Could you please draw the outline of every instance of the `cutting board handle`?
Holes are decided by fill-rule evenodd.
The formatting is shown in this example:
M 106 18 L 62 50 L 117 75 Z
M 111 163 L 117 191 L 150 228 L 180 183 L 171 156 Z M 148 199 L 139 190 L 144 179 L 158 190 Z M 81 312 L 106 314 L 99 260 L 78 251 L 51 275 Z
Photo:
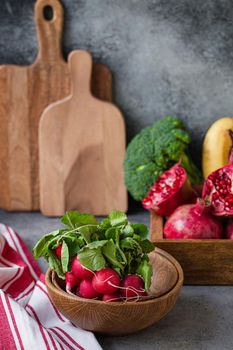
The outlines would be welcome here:
M 61 3 L 57 0 L 37 0 L 35 7 L 35 20 L 37 28 L 37 33 L 39 50 L 37 60 L 43 60 L 45 63 L 49 61 L 50 62 L 58 59 L 59 58 L 64 60 L 62 53 L 61 46 L 62 33 L 63 23 L 63 9 Z
M 79 50 L 75 50 L 70 53 L 68 58 L 69 68 L 71 73 L 72 87 L 73 96 L 78 96 L 82 95 L 82 96 L 91 94 L 91 86 L 92 64 L 92 58 L 90 54 L 86 51 Z

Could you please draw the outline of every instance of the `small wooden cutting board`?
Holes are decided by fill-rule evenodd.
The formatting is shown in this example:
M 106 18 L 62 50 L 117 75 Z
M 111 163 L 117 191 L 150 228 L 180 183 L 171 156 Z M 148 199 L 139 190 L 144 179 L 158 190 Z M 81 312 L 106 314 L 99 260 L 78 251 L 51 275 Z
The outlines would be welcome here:
M 73 51 L 69 57 L 69 63 L 72 81 L 72 95 L 63 100 L 47 107 L 41 118 L 39 132 L 40 181 L 40 207 L 43 214 L 50 216 L 63 215 L 65 211 L 75 209 L 97 215 L 106 215 L 113 209 L 127 211 L 127 195 L 123 179 L 123 163 L 125 152 L 125 125 L 121 112 L 112 104 L 98 100 L 91 94 L 90 85 L 92 66 L 92 60 L 90 54 L 84 51 Z
M 61 50 L 61 44 L 63 17 L 63 8 L 58 0 L 37 0 L 35 7 L 35 18 L 39 48 L 38 56 L 35 62 L 29 66 L 19 66 L 9 65 L 0 67 L 0 208 L 11 210 L 39 210 L 39 203 L 38 128 L 41 115 L 46 106 L 69 95 L 70 91 L 70 79 L 68 65 L 64 59 Z M 111 101 L 112 97 L 112 83 L 111 72 L 104 65 L 94 65 L 92 91 L 98 97 L 104 100 Z M 46 20 L 44 12 L 48 5 L 53 13 L 52 20 Z

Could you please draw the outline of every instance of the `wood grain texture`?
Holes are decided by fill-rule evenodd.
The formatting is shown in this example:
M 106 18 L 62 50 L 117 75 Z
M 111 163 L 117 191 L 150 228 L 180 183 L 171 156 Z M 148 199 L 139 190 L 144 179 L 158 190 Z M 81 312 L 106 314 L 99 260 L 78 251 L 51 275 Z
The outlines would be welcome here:
M 163 219 L 151 211 L 151 218 L 150 237 L 151 241 L 155 242 L 156 246 L 166 251 L 179 261 L 184 271 L 184 284 L 210 285 L 233 285 L 233 241 L 224 239 L 218 240 L 173 240 L 163 239 Z
M 149 260 L 153 268 L 153 276 L 151 285 L 150 290 L 150 294 L 157 297 L 161 296 L 165 294 L 171 290 L 176 284 L 178 280 L 179 276 L 176 265 L 175 265 L 173 260 L 171 260 L 168 254 L 156 248 L 154 251 L 149 254 Z
M 73 51 L 69 57 L 69 61 L 73 87 L 71 96 L 46 108 L 41 118 L 39 134 L 40 152 L 40 205 L 42 213 L 49 216 L 56 216 L 63 215 L 65 211 L 75 209 L 97 215 L 106 215 L 113 209 L 127 211 L 127 195 L 123 179 L 123 163 L 125 152 L 125 127 L 122 115 L 118 109 L 112 104 L 98 100 L 91 94 L 90 83 L 92 68 L 92 62 L 90 54 L 84 51 Z
M 49 294 L 52 301 L 61 313 L 76 325 L 84 329 L 100 333 L 111 335 L 122 335 L 132 333 L 143 329 L 151 325 L 159 320 L 167 314 L 172 308 L 176 302 L 183 284 L 183 272 L 178 262 L 167 253 L 157 248 L 151 255 L 151 261 L 153 265 L 153 279 L 152 283 L 156 284 L 162 282 L 160 278 L 162 269 L 160 264 L 159 272 L 157 275 L 157 265 L 158 261 L 164 261 L 163 275 L 169 274 L 171 270 L 167 269 L 168 264 L 172 266 L 172 270 L 175 271 L 176 281 L 174 287 L 160 296 L 152 299 L 135 302 L 136 301 L 126 302 L 105 302 L 96 300 L 86 299 L 74 296 L 68 294 L 60 288 L 58 288 L 52 283 L 51 270 L 47 271 L 45 279 Z
M 29 66 L 1 66 L 0 71 L 0 189 L 0 207 L 9 210 L 39 210 L 38 144 L 38 129 L 40 117 L 46 106 L 69 95 L 70 91 L 70 77 L 67 63 L 64 59 L 61 50 L 61 43 L 63 20 L 63 8 L 58 0 L 37 0 L 35 7 L 35 18 L 38 41 L 38 56 L 35 62 Z M 111 101 L 112 97 L 112 81 L 111 72 L 104 65 L 97 65 L 93 71 L 93 78 L 92 91 L 98 97 L 104 100 Z M 44 7 L 49 5 L 53 8 L 54 18 L 50 21 L 45 20 L 43 12 Z

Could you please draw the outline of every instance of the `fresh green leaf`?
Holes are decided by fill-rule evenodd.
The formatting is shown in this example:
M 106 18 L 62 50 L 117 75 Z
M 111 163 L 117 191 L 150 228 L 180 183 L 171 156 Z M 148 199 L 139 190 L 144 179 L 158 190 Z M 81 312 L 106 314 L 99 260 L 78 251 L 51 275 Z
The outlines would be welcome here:
M 132 238 L 138 242 L 141 241 L 141 237 L 137 234 L 133 234 L 133 237 Z
M 146 239 L 148 236 L 148 229 L 146 225 L 142 224 L 131 224 L 131 226 L 136 234 L 138 234 L 141 238 L 142 239 Z
M 134 232 L 134 230 L 132 226 L 133 225 L 127 224 L 122 230 L 122 232 L 125 237 L 132 236 L 133 236 Z
M 122 240 L 121 239 L 120 245 L 122 249 L 129 249 L 133 250 L 136 255 L 141 255 L 142 253 L 142 249 L 138 242 L 130 237 L 128 237 L 126 238 Z
M 65 240 L 68 247 L 69 253 L 70 258 L 71 258 L 77 255 L 77 254 L 80 249 L 80 247 L 79 242 L 77 237 L 76 240 L 70 240 L 68 235 L 68 237 L 65 237 Z
M 87 244 L 91 242 L 91 237 L 93 233 L 96 233 L 97 229 L 97 225 L 87 225 L 83 226 L 78 228 L 80 229 L 78 229 L 81 235 L 85 241 L 86 243 Z
M 80 237 L 77 237 L 77 243 L 78 243 L 80 248 L 84 247 L 86 244 L 86 243 L 83 237 L 82 236 L 78 236 Z
M 103 219 L 100 225 L 101 228 L 106 229 L 111 227 L 111 224 L 109 218 L 105 218 L 104 221 Z
M 85 246 L 81 249 L 81 251 L 87 248 L 90 249 L 102 248 L 108 241 L 109 240 L 103 240 L 99 241 L 94 241 Z
M 122 239 L 120 243 L 120 247 L 124 250 L 125 249 L 129 250 L 128 249 L 134 250 L 134 246 L 131 241 L 130 241 L 126 239 Z
M 146 258 L 142 258 L 142 259 L 137 268 L 137 270 L 136 272 L 143 277 L 145 284 L 145 289 L 148 291 L 151 285 L 152 271 L 152 267 L 149 262 L 148 262 Z
M 67 240 L 71 242 L 75 242 L 77 238 L 77 233 L 75 236 L 71 234 L 68 234 L 62 238 L 62 242 L 65 238 L 66 242 Z
M 58 258 L 54 252 L 50 251 L 49 252 L 49 260 L 48 258 L 50 268 L 55 270 L 57 274 L 60 278 L 64 278 L 64 274 L 62 270 L 62 267 L 60 259 Z
M 59 235 L 60 232 L 61 231 L 57 230 L 43 236 L 37 243 L 34 247 L 33 250 L 33 254 L 35 258 L 36 259 L 37 259 L 42 256 L 43 256 L 47 253 L 48 247 L 50 240 L 54 238 L 54 237 Z
M 123 271 L 124 269 L 123 265 L 117 260 L 116 254 L 117 250 L 116 246 L 113 241 L 112 239 L 108 241 L 107 242 L 103 247 L 102 252 L 103 254 L 106 258 L 111 264 L 115 269 L 117 267 Z
M 115 267 L 114 270 L 121 276 L 122 276 L 122 272 L 120 268 Z
M 121 263 L 126 265 L 127 264 L 127 260 L 125 255 L 121 248 L 116 244 L 116 248 L 117 248 L 116 254 L 117 260 L 121 262 Z
M 106 239 L 110 240 L 111 239 L 116 243 L 120 242 L 119 241 L 119 229 L 115 227 L 110 227 L 112 228 L 108 228 L 105 233 L 105 235 Z
M 132 255 L 130 251 L 126 251 L 128 252 L 125 252 L 125 255 L 127 260 L 126 273 L 129 274 L 135 273 L 135 269 L 133 267 L 133 262 L 134 260 Z
M 69 260 L 69 250 L 67 245 L 65 241 L 65 239 L 62 244 L 61 257 L 61 259 L 62 269 L 65 274 L 68 270 Z
M 69 237 L 73 237 L 73 239 L 77 236 L 77 232 L 76 234 L 73 229 L 66 229 L 68 228 L 60 230 L 60 234 L 58 238 L 57 242 L 54 243 L 59 244 L 57 243 L 62 244 L 62 243 L 64 239 L 64 238 Z M 49 246 L 50 249 L 54 249 L 54 245 L 52 245 L 53 242 L 50 242 L 52 243 Z
M 74 229 L 84 225 L 88 225 L 92 224 L 97 225 L 98 223 L 97 219 L 93 215 L 89 214 L 81 213 L 77 211 L 68 211 L 70 212 L 66 212 L 64 216 L 61 218 L 61 222 L 66 225 Z
M 91 241 L 96 241 L 100 240 L 100 237 L 98 233 L 96 232 L 92 234 L 91 237 Z
M 59 245 L 57 244 L 62 244 L 62 240 L 61 237 L 63 237 L 59 235 L 59 236 L 53 238 L 49 241 L 47 246 L 47 250 L 52 250 L 57 249 L 55 248 Z
M 90 249 L 88 246 L 84 246 L 78 253 L 78 258 L 81 264 L 85 266 L 87 268 L 94 271 L 97 270 L 97 271 L 105 267 L 106 266 L 106 262 L 100 248 Z
M 125 225 L 128 221 L 126 214 L 124 212 L 113 210 L 109 215 L 109 219 L 112 227 L 113 226 Z
M 147 240 L 143 240 L 138 242 L 142 249 L 143 253 L 149 254 L 147 253 L 149 253 L 155 249 L 155 245 L 150 241 L 146 239 Z

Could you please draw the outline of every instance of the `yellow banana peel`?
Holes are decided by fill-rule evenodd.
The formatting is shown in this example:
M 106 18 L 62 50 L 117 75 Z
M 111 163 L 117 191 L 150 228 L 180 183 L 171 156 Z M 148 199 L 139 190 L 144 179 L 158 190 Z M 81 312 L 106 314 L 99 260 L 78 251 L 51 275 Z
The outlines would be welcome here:
M 231 150 L 232 146 L 232 139 L 230 135 L 229 130 L 233 130 L 233 117 L 223 117 L 214 122 L 208 130 L 205 136 L 203 144 L 202 155 L 202 162 L 203 174 L 205 178 L 212 172 L 220 168 L 228 163 L 229 159 L 229 154 Z

